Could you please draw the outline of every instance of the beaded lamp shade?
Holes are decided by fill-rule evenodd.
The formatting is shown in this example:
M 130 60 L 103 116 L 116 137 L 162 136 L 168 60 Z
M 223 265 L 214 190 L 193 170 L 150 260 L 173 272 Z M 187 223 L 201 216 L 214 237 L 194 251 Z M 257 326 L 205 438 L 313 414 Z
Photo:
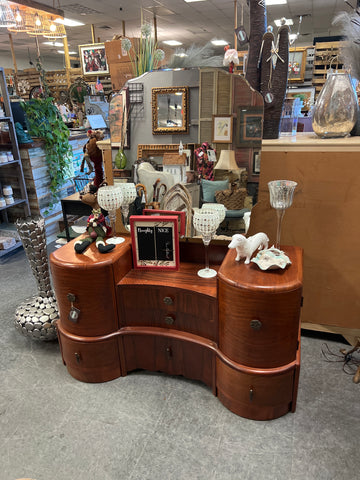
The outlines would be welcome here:
M 0 0 L 0 27 L 11 27 L 15 25 L 16 25 L 16 23 L 14 15 L 12 10 L 9 4 L 6 0 Z

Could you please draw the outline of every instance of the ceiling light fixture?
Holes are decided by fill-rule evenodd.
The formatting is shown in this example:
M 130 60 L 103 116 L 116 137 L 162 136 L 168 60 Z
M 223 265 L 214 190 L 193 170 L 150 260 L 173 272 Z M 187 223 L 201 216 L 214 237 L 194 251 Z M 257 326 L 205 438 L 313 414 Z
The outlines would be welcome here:
M 44 45 L 49 45 L 55 47 L 63 47 L 63 43 L 61 42 L 46 41 L 41 43 Z
M 165 44 L 171 46 L 177 46 L 182 45 L 182 42 L 181 42 L 174 40 L 167 40 L 162 42 Z
M 274 20 L 275 25 L 278 27 L 280 27 L 283 23 L 282 24 L 283 19 L 278 19 Z M 286 19 L 285 17 L 285 25 L 289 25 L 289 26 L 293 25 L 293 20 L 291 19 Z
M 79 52 L 73 51 L 69 51 L 70 56 L 71 55 L 76 54 Z M 65 54 L 64 50 L 58 50 L 56 51 L 60 54 Z
M 207 0 L 183 0 L 187 3 L 191 3 L 205 1 Z
M 212 40 L 211 43 L 216 46 L 224 46 L 229 44 L 229 42 L 226 42 L 228 41 L 221 39 L 223 40 Z
M 61 24 L 65 26 L 71 27 L 80 26 L 84 26 L 85 24 L 81 22 L 74 20 L 66 18 L 57 18 L 55 21 L 55 23 L 57 23 Z

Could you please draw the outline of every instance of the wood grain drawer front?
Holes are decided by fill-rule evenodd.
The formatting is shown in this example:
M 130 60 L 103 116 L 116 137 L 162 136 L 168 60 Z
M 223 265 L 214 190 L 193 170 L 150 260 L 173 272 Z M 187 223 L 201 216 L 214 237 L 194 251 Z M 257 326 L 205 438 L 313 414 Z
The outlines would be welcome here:
M 268 420 L 276 418 L 285 414 L 291 410 L 292 406 L 295 368 L 280 374 L 269 375 L 251 374 L 236 370 L 230 367 L 217 358 L 216 363 L 216 377 L 218 397 L 223 404 L 233 412 L 243 417 L 258 420 Z
M 111 265 L 100 269 L 70 268 L 61 268 L 57 265 L 53 265 L 52 270 L 54 285 L 58 304 L 60 312 L 60 316 L 63 327 L 67 332 L 77 335 L 95 336 L 108 334 L 118 329 L 118 324 L 116 304 L 115 287 L 113 281 L 113 273 Z M 71 311 L 75 312 L 75 318 L 70 319 L 69 315 Z
M 234 287 L 220 281 L 219 286 L 219 347 L 222 352 L 235 362 L 255 368 L 268 368 L 286 365 L 295 360 L 298 344 L 299 321 L 301 297 L 301 289 L 277 294 L 260 292 L 256 293 Z
M 60 332 L 59 336 L 61 344 L 61 349 L 64 362 L 70 374 L 77 379 L 86 382 L 102 382 L 111 380 L 119 377 L 121 373 L 120 366 L 120 360 L 118 348 L 118 343 L 117 338 L 95 342 L 86 343 L 70 339 L 66 337 Z
M 187 378 L 202 381 L 213 389 L 214 367 L 214 352 L 204 346 L 177 339 L 153 335 L 124 335 L 123 341 L 126 373 L 136 369 L 142 369 L 152 371 L 159 371 L 174 375 L 181 375 Z
M 183 290 L 178 288 L 164 287 L 150 287 L 126 285 L 118 285 L 118 302 L 121 309 L 121 313 L 120 317 L 122 326 L 151 326 L 169 328 L 187 332 L 213 340 L 217 340 L 217 306 L 216 299 L 212 297 L 187 290 Z

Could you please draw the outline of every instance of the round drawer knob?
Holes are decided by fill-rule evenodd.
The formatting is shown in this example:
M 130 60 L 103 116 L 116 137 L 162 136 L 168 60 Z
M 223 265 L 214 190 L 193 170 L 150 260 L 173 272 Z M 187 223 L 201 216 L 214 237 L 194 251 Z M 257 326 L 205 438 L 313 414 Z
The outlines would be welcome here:
M 165 323 L 168 325 L 172 325 L 174 323 L 175 319 L 171 316 L 166 316 L 165 319 Z
M 250 322 L 250 327 L 254 330 L 260 330 L 262 326 L 262 322 L 256 319 L 255 319 Z
M 173 304 L 173 300 L 172 298 L 167 296 L 166 298 L 165 296 L 163 300 L 164 304 L 168 305 L 172 305 Z

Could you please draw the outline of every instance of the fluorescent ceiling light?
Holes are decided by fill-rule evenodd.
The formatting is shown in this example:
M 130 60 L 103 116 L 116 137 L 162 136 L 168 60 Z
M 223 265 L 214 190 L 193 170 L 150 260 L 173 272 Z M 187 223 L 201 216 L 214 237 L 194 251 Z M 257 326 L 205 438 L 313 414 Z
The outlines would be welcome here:
M 273 21 L 277 27 L 280 27 L 282 24 L 282 19 L 277 19 Z M 293 20 L 291 19 L 285 19 L 285 25 L 293 25 Z
M 56 47 L 63 47 L 63 43 L 61 42 L 55 42 L 47 41 L 45 42 L 41 42 L 45 45 L 50 45 Z
M 57 52 L 61 54 L 65 54 L 66 53 L 62 50 L 57 50 Z M 76 54 L 79 52 L 73 51 L 69 51 L 70 56 L 72 54 Z
M 183 0 L 187 3 L 191 3 L 203 1 L 207 1 L 205 0 Z
M 181 57 L 185 57 L 189 56 L 184 52 L 180 52 L 182 53 L 175 53 L 174 56 Z
M 177 46 L 182 45 L 182 42 L 179 42 L 175 40 L 166 40 L 168 41 L 163 41 L 163 43 L 168 45 L 171 46 Z
M 289 40 L 292 41 L 296 40 L 298 38 L 298 34 L 296 33 L 294 34 L 289 34 Z
M 85 25 L 84 23 L 66 18 L 62 19 L 63 18 L 58 18 L 54 21 L 57 23 L 63 24 L 65 26 L 73 27 L 77 26 L 81 26 Z
M 230 43 L 224 40 L 212 40 L 211 43 L 216 46 L 224 46 L 229 44 Z
M 272 5 L 280 5 L 287 4 L 287 0 L 265 0 L 265 3 L 267 6 Z

